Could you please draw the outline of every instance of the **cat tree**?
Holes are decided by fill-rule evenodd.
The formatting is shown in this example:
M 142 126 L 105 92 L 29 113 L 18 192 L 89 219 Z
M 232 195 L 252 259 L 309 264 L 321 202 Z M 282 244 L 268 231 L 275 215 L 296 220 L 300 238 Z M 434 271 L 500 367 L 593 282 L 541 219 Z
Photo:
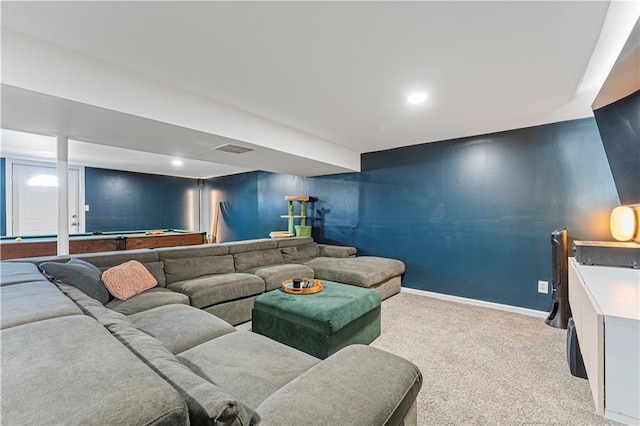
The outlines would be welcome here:
M 288 231 L 275 231 L 270 233 L 271 238 L 279 238 L 297 236 L 311 236 L 311 231 L 312 227 L 306 225 L 307 211 L 306 204 L 310 198 L 309 196 L 285 196 L 284 198 L 288 203 L 288 212 L 286 215 L 282 215 L 279 217 L 288 219 Z M 300 214 L 296 216 L 294 202 L 300 203 Z M 295 219 L 300 219 L 300 225 L 295 225 Z

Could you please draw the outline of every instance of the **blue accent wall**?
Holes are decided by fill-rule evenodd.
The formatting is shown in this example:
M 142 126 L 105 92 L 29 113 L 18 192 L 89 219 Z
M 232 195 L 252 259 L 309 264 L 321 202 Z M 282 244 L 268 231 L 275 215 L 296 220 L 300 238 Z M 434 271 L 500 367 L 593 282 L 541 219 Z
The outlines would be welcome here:
M 261 225 L 258 218 L 257 180 L 260 172 L 252 172 L 222 177 L 205 182 L 205 190 L 219 194 L 216 201 L 220 201 L 220 214 L 218 230 L 218 241 L 233 241 L 251 239 L 263 234 L 260 229 Z
M 611 104 L 594 111 L 594 113 L 615 181 L 621 204 L 633 204 L 640 203 L 640 90 Z
M 91 207 L 86 216 L 86 232 L 158 229 L 191 229 L 194 223 L 193 218 L 198 214 L 195 210 L 198 194 L 197 179 L 191 179 L 86 167 L 85 172 L 85 202 Z
M 317 241 L 356 246 L 360 255 L 386 256 L 403 260 L 408 265 L 402 284 L 407 287 L 547 311 L 552 303 L 550 295 L 537 293 L 537 280 L 551 278 L 550 233 L 556 228 L 568 227 L 572 239 L 609 240 L 608 214 L 620 202 L 594 118 L 590 118 L 512 131 L 407 147 L 362 155 L 362 173 L 306 178 L 262 172 L 255 172 L 210 180 L 207 184 L 216 189 L 224 204 L 221 240 L 266 237 L 272 230 L 287 230 L 286 220 L 278 217 L 287 212 L 284 195 L 310 195 L 317 200 L 310 205 L 309 214 L 313 214 L 314 236 Z
M 6 226 L 6 170 L 6 162 L 5 158 L 0 158 L 0 200 L 2 200 L 2 204 L 0 210 L 0 235 L 7 235 Z
M 536 284 L 539 279 L 550 280 L 550 232 L 567 226 L 573 239 L 608 240 L 608 213 L 619 201 L 594 120 L 586 119 L 363 155 L 363 177 L 365 181 L 361 219 L 365 228 L 360 241 L 366 252 L 398 256 L 408 264 L 404 283 L 409 287 L 536 309 L 547 310 L 550 304 L 549 296 L 537 293 Z M 395 234 L 394 247 L 384 248 L 382 236 Z

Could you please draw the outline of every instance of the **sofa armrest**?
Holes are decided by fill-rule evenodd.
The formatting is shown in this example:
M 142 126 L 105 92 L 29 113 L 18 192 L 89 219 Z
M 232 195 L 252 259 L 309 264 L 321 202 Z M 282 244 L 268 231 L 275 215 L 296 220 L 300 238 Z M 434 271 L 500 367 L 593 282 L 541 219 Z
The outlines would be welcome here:
M 418 368 L 409 361 L 384 351 L 363 345 L 351 345 L 336 353 L 313 367 L 277 391 L 259 405 L 256 410 L 261 419 L 261 426 L 292 424 L 319 425 L 338 424 L 361 425 L 401 425 L 406 415 L 415 412 L 412 406 L 422 385 L 422 375 Z
M 332 245 L 322 244 L 318 244 L 320 252 L 319 252 L 321 257 L 332 257 L 339 258 L 354 257 L 358 251 L 355 247 Z

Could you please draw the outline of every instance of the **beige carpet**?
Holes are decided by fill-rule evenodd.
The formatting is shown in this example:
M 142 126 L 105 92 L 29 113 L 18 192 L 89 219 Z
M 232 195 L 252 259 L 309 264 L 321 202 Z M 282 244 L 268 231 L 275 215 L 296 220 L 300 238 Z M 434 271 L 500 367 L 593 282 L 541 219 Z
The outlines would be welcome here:
M 382 334 L 372 345 L 409 359 L 421 369 L 425 381 L 418 397 L 418 424 L 423 425 L 591 425 L 614 424 L 597 415 L 587 380 L 574 377 L 569 372 L 566 359 L 566 330 L 556 329 L 545 324 L 543 319 L 407 293 L 401 293 L 385 301 L 382 306 Z
M 418 425 L 596 425 L 617 424 L 597 415 L 587 380 L 574 377 L 568 371 L 565 349 L 566 330 L 556 329 L 545 324 L 543 319 L 401 292 L 382 303 L 382 334 L 371 345 L 401 356 L 415 363 L 423 373 L 424 383 L 418 398 Z M 250 329 L 250 322 L 236 327 L 245 330 Z

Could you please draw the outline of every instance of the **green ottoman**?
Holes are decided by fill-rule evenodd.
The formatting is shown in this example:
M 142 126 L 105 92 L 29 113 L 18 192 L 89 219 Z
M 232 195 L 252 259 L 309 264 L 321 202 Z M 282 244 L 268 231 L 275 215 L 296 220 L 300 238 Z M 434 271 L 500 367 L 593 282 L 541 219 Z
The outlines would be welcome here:
M 286 293 L 280 289 L 256 297 L 252 314 L 252 331 L 322 359 L 351 344 L 369 344 L 380 335 L 381 313 L 381 295 L 376 291 L 328 281 L 323 281 L 324 288 L 322 292 L 307 295 Z

